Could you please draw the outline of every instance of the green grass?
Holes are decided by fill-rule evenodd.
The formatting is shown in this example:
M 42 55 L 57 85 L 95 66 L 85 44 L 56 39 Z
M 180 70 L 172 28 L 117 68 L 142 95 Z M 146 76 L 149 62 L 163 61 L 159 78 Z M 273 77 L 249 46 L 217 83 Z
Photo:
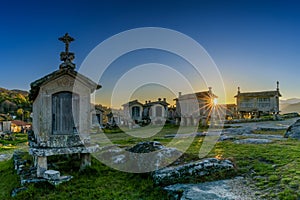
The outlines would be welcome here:
M 2 139 L 0 139 L 0 152 L 9 150 L 13 150 L 17 148 L 24 143 L 27 142 L 27 134 L 19 133 L 13 133 L 11 136 L 12 140 Z
M 12 189 L 20 184 L 19 178 L 16 173 L 13 167 L 13 163 L 12 160 L 7 160 L 9 161 L 4 161 L 0 162 L 0 199 L 8 199 L 12 190 Z
M 286 131 L 287 130 L 276 130 L 272 131 L 258 130 L 254 130 L 253 132 L 254 134 L 258 134 L 273 135 L 282 135 L 283 136 Z
M 234 161 L 237 168 L 237 175 L 248 177 L 250 181 L 249 187 L 256 189 L 258 197 L 263 197 L 267 199 L 300 199 L 300 141 L 290 139 L 285 141 L 274 141 L 273 143 L 256 145 L 250 144 L 236 144 L 230 141 L 217 142 L 213 149 L 206 157 L 226 158 Z M 69 174 L 75 176 L 71 181 L 55 187 L 46 183 L 34 185 L 30 185 L 28 190 L 20 193 L 16 199 L 150 199 L 167 199 L 167 195 L 159 188 L 154 186 L 150 177 L 146 174 L 134 174 L 117 171 L 106 166 L 94 159 L 92 161 L 92 167 L 82 173 L 78 173 L 78 163 L 73 161 L 72 165 L 66 163 L 64 159 L 59 159 L 63 161 L 57 163 L 62 174 Z M 157 127 L 143 127 L 143 129 L 126 130 L 125 132 L 119 132 L 97 133 L 92 135 L 93 141 L 101 145 L 114 144 L 121 144 L 121 146 L 131 146 L 141 141 L 159 141 L 165 145 L 172 143 L 183 146 L 187 145 L 186 138 L 163 138 L 167 134 L 176 134 L 178 130 L 177 126 L 168 125 L 155 134 L 151 134 L 151 131 L 155 131 Z M 0 199 L 6 199 L 13 187 L 19 184 L 18 178 L 13 169 L 11 161 L 0 162 L 0 189 Z M 183 157 L 183 162 L 193 161 L 199 159 L 198 155 L 203 141 L 204 137 L 195 137 Z M 277 134 L 281 135 L 285 131 L 260 131 L 256 134 Z M 137 136 L 141 130 L 148 138 L 138 137 Z M 182 134 L 189 133 L 190 129 L 182 130 Z M 215 180 L 224 177 L 214 177 Z M 204 128 L 197 131 L 205 130 Z M 55 159 L 55 157 L 48 160 Z
M 271 199 L 275 196 L 280 199 L 295 199 L 299 198 L 299 191 L 300 177 L 296 176 L 296 172 L 300 170 L 300 142 L 295 140 L 289 140 L 285 141 L 277 141 L 271 144 L 256 145 L 250 144 L 238 145 L 231 142 L 219 142 L 209 156 L 214 156 L 219 155 L 222 151 L 222 157 L 227 158 L 233 158 L 235 161 L 238 168 L 238 173 L 241 175 L 252 178 L 252 184 L 256 185 L 257 189 L 263 193 L 266 193 L 265 197 Z M 274 192 L 269 194 L 267 194 L 268 189 Z M 254 178 L 259 177 L 261 178 Z
M 117 171 L 108 167 L 93 159 L 91 167 L 80 173 L 79 173 L 71 166 L 66 163 L 60 162 L 60 171 L 65 174 L 70 174 L 74 176 L 72 180 L 66 183 L 64 183 L 58 186 L 53 186 L 47 183 L 41 183 L 34 185 L 30 185 L 28 190 L 24 191 L 17 195 L 17 199 L 56 199 L 54 200 L 63 199 L 128 199 L 166 199 L 166 193 L 158 187 L 154 186 L 152 181 L 149 175 L 133 174 Z M 69 169 L 73 168 L 73 170 Z

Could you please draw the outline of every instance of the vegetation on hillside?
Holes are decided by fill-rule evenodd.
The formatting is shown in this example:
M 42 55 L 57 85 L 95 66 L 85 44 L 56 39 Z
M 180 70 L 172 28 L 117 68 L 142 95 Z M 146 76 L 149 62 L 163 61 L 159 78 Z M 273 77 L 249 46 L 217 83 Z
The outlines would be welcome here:
M 12 116 L 16 116 L 16 119 L 27 120 L 29 119 L 32 108 L 31 103 L 28 96 L 30 94 L 26 91 L 18 90 L 9 90 L 2 88 L 0 88 L 0 121 L 7 120 L 11 120 Z

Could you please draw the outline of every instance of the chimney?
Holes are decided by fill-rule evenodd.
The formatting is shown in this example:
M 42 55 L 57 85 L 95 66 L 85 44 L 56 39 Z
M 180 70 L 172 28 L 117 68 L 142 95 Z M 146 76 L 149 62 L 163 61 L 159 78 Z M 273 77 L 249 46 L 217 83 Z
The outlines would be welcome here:
M 146 104 L 149 102 L 145 101 L 145 105 Z
M 150 103 L 151 103 L 151 100 L 147 101 Z
M 240 94 L 240 87 L 238 87 L 238 94 Z
M 158 98 L 158 101 L 161 101 L 161 98 Z
M 178 95 L 178 97 L 181 97 L 182 93 L 183 92 L 179 92 Z
M 277 81 L 277 91 L 279 91 L 279 81 Z
M 163 98 L 163 101 L 166 102 L 166 98 Z

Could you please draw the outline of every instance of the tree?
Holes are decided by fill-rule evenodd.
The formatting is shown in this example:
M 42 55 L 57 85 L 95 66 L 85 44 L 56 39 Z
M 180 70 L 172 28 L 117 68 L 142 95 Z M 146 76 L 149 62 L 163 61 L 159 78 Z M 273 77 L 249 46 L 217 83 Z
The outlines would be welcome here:
M 24 115 L 24 110 L 21 108 L 20 107 L 17 111 L 17 115 L 20 119 L 24 120 L 24 116 L 23 113 Z

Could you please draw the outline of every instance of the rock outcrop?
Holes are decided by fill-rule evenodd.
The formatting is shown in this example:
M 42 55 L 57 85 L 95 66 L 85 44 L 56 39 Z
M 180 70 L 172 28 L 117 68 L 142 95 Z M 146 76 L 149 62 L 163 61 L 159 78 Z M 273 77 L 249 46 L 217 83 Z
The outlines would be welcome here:
M 247 139 L 243 139 L 234 141 L 234 143 L 239 144 L 265 144 L 270 143 L 273 141 L 269 139 L 265 139 L 249 138 L 245 138 Z
M 300 119 L 298 120 L 288 128 L 284 135 L 284 137 L 289 138 L 300 139 Z
M 97 153 L 96 157 L 106 164 L 116 169 L 129 172 L 140 173 L 150 172 L 156 170 L 160 169 L 167 166 L 179 158 L 183 153 L 175 148 L 165 147 L 161 143 L 153 141 L 154 142 L 141 142 L 132 147 L 124 149 L 117 146 L 113 146 L 104 148 Z
M 203 160 L 182 165 L 171 167 L 164 168 L 153 172 L 152 176 L 155 184 L 158 185 L 168 185 L 180 183 L 191 183 L 198 182 L 200 179 L 210 175 L 215 175 L 218 173 L 222 173 L 222 174 L 226 173 L 230 174 L 230 172 L 234 172 L 234 164 L 229 160 L 219 160 L 215 158 L 209 158 Z

